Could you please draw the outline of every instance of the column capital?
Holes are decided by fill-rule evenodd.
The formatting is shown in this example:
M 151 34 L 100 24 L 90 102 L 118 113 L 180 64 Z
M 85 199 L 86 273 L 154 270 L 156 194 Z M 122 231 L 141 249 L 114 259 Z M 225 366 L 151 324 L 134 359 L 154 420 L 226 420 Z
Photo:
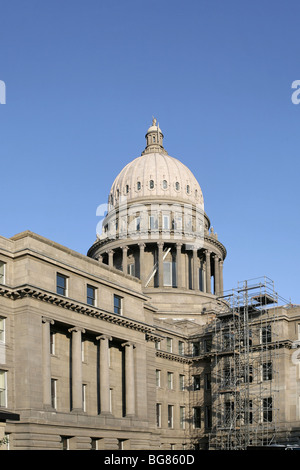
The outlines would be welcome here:
M 124 347 L 128 347 L 132 346 L 133 348 L 137 348 L 136 347 L 135 343 L 128 341 L 129 342 L 122 343 L 121 346 Z
M 43 315 L 42 320 L 42 322 L 45 323 L 49 323 L 53 325 L 55 323 L 54 320 L 48 317 L 44 317 Z
M 130 248 L 126 245 L 121 247 L 123 251 L 126 251 Z
M 177 249 L 181 249 L 183 245 L 183 243 L 181 242 L 176 242 L 176 247 Z
M 145 243 L 141 242 L 142 243 L 138 243 L 138 245 L 140 249 L 144 249 L 146 245 Z
M 96 339 L 97 340 L 105 340 L 112 341 L 112 337 L 107 335 L 99 335 L 101 336 L 97 336 Z
M 164 246 L 165 242 L 161 241 L 159 241 L 158 240 L 157 245 L 161 250 Z
M 84 328 L 75 326 L 76 327 L 73 327 L 69 329 L 68 328 L 68 332 L 72 333 L 74 332 L 78 332 L 85 333 L 85 329 Z

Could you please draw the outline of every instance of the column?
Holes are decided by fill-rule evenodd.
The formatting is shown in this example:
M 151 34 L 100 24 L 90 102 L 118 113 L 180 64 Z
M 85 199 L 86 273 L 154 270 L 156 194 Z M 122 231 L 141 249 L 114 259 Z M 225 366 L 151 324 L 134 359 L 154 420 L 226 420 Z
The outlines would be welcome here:
M 199 277 L 198 260 L 198 250 L 195 248 L 193 248 L 193 289 L 195 290 L 199 290 Z
M 127 258 L 128 246 L 124 246 L 123 248 L 122 246 L 122 270 L 124 274 L 127 274 Z
M 51 402 L 51 372 L 50 341 L 50 324 L 54 324 L 53 320 L 43 317 L 42 320 L 42 343 L 43 373 L 43 402 L 46 407 L 51 407 L 52 403 Z
M 220 288 L 219 283 L 219 259 L 218 255 L 215 254 L 214 257 L 214 293 L 215 295 L 219 295 Z
M 72 388 L 72 410 L 82 410 L 82 335 L 85 331 L 84 329 L 76 327 L 69 329 L 72 334 L 72 356 L 71 360 Z
M 97 258 L 100 263 L 104 262 L 103 261 L 103 255 L 101 254 L 97 256 L 99 257 Z
M 205 253 L 206 255 L 206 291 L 207 293 L 211 293 L 211 263 L 210 258 L 211 252 L 208 250 L 207 249 Z
M 134 362 L 134 353 L 133 355 L 134 344 L 130 342 L 127 342 L 121 345 L 125 348 L 125 389 L 126 411 L 126 416 L 133 416 L 135 413 L 135 385 Z
M 219 268 L 220 288 L 220 295 L 222 296 L 224 294 L 223 279 L 223 260 L 220 260 Z
M 163 287 L 163 248 L 164 244 L 163 242 L 159 242 L 157 243 L 158 249 L 158 271 L 159 287 Z
M 108 265 L 109 267 L 113 267 L 113 258 L 114 252 L 113 250 L 109 250 L 108 253 Z
M 144 255 L 145 243 L 139 243 L 139 250 L 140 248 L 139 257 L 139 268 L 140 278 L 142 285 L 143 287 L 145 283 L 145 274 L 144 276 L 145 270 Z
M 109 367 L 109 342 L 112 338 L 105 335 L 101 335 L 95 339 L 100 340 L 100 357 L 99 363 L 100 371 L 99 369 L 100 387 L 100 414 L 106 414 L 111 413 L 110 392 Z
M 176 282 L 177 288 L 182 288 L 182 278 L 183 280 L 182 273 L 182 262 L 181 255 L 182 243 L 176 243 Z

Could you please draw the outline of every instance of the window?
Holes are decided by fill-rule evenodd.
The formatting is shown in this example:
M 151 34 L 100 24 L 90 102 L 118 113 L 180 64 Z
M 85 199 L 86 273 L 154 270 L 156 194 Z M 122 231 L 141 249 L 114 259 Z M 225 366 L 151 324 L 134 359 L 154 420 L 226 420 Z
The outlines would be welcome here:
M 163 185 L 162 183 L 163 189 L 167 189 L 168 185 L 167 181 L 165 180 L 163 180 Z
M 138 191 L 141 190 L 141 183 L 139 180 L 137 183 L 137 189 Z
M 57 294 L 65 296 L 67 295 L 67 277 L 63 275 L 59 274 L 57 274 Z
M 5 284 L 5 263 L 0 261 L 0 284 Z
M 185 376 L 181 374 L 179 376 L 179 387 L 180 391 L 184 391 L 185 389 Z
M 188 185 L 187 184 L 186 189 L 187 194 L 190 194 L 190 186 Z
M 173 428 L 173 422 L 174 410 L 174 406 L 172 405 L 168 405 L 168 428 Z
M 149 218 L 149 229 L 152 230 L 158 229 L 158 220 L 156 215 L 150 215 Z
M 170 216 L 165 214 L 163 214 L 162 220 L 163 226 L 162 228 L 166 230 L 169 230 L 170 228 Z
M 6 407 L 7 405 L 7 375 L 6 371 L 0 370 L 0 406 L 2 407 Z
M 117 314 L 122 315 L 122 298 L 120 296 L 116 295 L 114 295 L 114 313 Z
M 86 384 L 82 384 L 82 397 L 83 411 L 86 412 L 86 392 L 87 386 Z
M 192 343 L 192 355 L 195 356 L 199 356 L 200 352 L 200 346 L 199 342 L 196 342 Z
M 129 192 L 129 185 L 127 184 L 125 188 L 125 191 L 127 195 Z
M 127 273 L 132 276 L 135 276 L 135 265 L 136 264 L 132 263 L 128 265 L 127 268 Z
M 180 355 L 184 355 L 184 343 L 183 341 L 179 341 L 178 346 L 178 350 Z
M 0 342 L 5 343 L 5 319 L 0 317 Z
M 173 384 L 174 384 L 173 380 L 174 374 L 172 372 L 168 372 L 167 375 L 168 388 L 169 390 L 173 390 Z
M 140 217 L 136 217 L 135 222 L 135 229 L 136 231 L 140 231 Z
M 167 343 L 167 352 L 172 352 L 172 338 L 168 338 L 166 339 Z
M 93 287 L 89 285 L 87 285 L 87 304 L 94 306 L 96 305 L 96 288 Z
M 262 326 L 261 333 L 261 339 L 262 343 L 270 343 L 272 341 L 272 337 L 271 326 L 270 324 L 263 327 Z
M 201 408 L 199 407 L 193 407 L 193 427 L 196 428 L 200 428 L 201 426 Z
M 205 406 L 205 428 L 207 429 L 211 428 L 212 423 L 211 414 L 211 406 L 207 406 L 209 405 Z
M 200 390 L 200 375 L 194 375 L 193 378 L 193 390 L 195 391 Z
M 149 185 L 150 189 L 153 189 L 154 187 L 154 180 L 150 180 Z
M 180 427 L 181 429 L 185 429 L 185 407 L 181 406 L 180 407 Z
M 155 348 L 156 350 L 160 350 L 161 348 L 161 341 L 160 340 L 156 340 L 155 343 Z
M 263 381 L 272 380 L 272 362 L 262 363 L 262 379 Z
M 51 331 L 50 332 L 50 353 L 51 355 L 55 355 L 56 338 L 55 332 Z
M 172 286 L 173 284 L 173 262 L 164 261 L 163 264 L 163 282 L 164 286 Z
M 69 450 L 70 448 L 70 438 L 66 436 L 61 436 L 62 449 L 65 450 Z
M 180 189 L 180 184 L 181 183 L 177 182 L 175 184 L 175 188 L 178 192 Z
M 159 387 L 160 387 L 161 383 L 161 372 L 160 370 L 156 370 L 156 386 Z
M 156 406 L 156 423 L 157 427 L 161 427 L 161 404 L 157 403 Z
M 268 397 L 263 399 L 263 422 L 272 422 L 272 397 Z
M 206 373 L 204 379 L 205 377 L 205 390 L 210 390 L 211 388 L 211 375 L 210 373 Z
M 51 404 L 52 408 L 56 409 L 57 407 L 57 380 L 55 379 L 51 379 Z

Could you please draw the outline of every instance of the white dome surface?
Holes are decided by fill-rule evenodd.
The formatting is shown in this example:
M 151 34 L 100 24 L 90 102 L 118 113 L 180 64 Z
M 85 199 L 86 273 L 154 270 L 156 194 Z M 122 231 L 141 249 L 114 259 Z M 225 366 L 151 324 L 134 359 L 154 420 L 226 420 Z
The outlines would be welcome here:
M 177 159 L 169 156 L 167 153 L 155 152 L 146 153 L 127 164 L 116 178 L 111 188 L 108 202 L 114 206 L 119 201 L 120 197 L 127 197 L 127 200 L 160 198 L 172 199 L 186 203 L 195 204 L 203 204 L 203 196 L 201 188 L 197 180 L 191 171 L 181 162 Z

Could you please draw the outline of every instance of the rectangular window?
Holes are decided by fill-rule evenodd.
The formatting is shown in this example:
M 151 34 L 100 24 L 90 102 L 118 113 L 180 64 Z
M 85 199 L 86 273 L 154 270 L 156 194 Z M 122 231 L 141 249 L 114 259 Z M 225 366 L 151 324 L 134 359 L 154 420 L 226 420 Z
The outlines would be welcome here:
M 195 391 L 200 390 L 200 375 L 194 375 L 193 378 L 193 390 Z
M 209 405 L 205 406 L 205 427 L 206 429 L 210 429 L 212 424 L 211 413 L 211 406 L 207 406 Z
M 173 284 L 173 264 L 172 262 L 164 261 L 163 264 L 163 282 L 164 286 L 172 286 Z
M 210 373 L 206 373 L 204 379 L 205 377 L 205 390 L 210 390 L 211 388 L 211 375 Z
M 272 397 L 268 397 L 263 399 L 263 422 L 272 422 Z
M 185 342 L 179 341 L 178 346 L 178 350 L 180 355 L 184 355 L 184 343 Z
M 135 222 L 135 227 L 136 231 L 140 231 L 140 221 L 141 223 L 140 217 L 136 217 Z
M 167 338 L 167 352 L 172 352 L 172 338 Z
M 127 274 L 132 275 L 130 276 L 135 276 L 135 265 L 136 264 L 132 263 L 128 265 L 127 268 Z
M 179 376 L 179 387 L 180 391 L 184 391 L 185 389 L 185 376 L 181 374 Z
M 57 380 L 55 379 L 51 379 L 51 404 L 52 408 L 56 409 L 57 407 Z
M 122 298 L 120 296 L 116 295 L 114 295 L 114 313 L 117 314 L 122 315 Z
M 181 406 L 180 407 L 180 427 L 181 429 L 185 429 L 185 407 Z
M 193 407 L 193 427 L 196 428 L 200 428 L 201 426 L 201 408 L 199 407 Z
M 271 325 L 269 324 L 261 328 L 261 341 L 263 344 L 268 343 L 270 343 L 272 340 L 272 336 Z
M 5 284 L 5 263 L 0 261 L 0 284 Z
M 262 380 L 265 381 L 272 380 L 272 362 L 262 363 Z
M 160 370 L 156 370 L 156 386 L 159 387 L 160 387 L 161 383 L 161 372 Z
M 149 217 L 149 228 L 150 230 L 154 230 L 158 229 L 158 221 L 157 216 L 151 215 Z
M 161 427 L 161 404 L 157 403 L 156 406 L 156 423 L 157 427 Z
M 163 221 L 162 219 L 163 225 L 163 229 L 168 230 L 170 229 L 170 216 L 168 215 L 163 215 Z
M 7 375 L 6 371 L 0 370 L 0 406 L 2 407 L 6 407 L 7 405 Z
M 93 287 L 89 285 L 87 285 L 87 304 L 92 305 L 90 306 L 95 306 L 96 304 L 96 288 Z
M 86 398 L 87 386 L 86 384 L 82 384 L 82 397 L 83 411 L 86 412 Z
M 168 405 L 168 428 L 173 428 L 173 424 L 174 410 L 174 406 L 172 405 Z
M 67 295 L 67 277 L 63 275 L 57 273 L 57 291 L 56 289 L 57 294 L 65 296 Z
M 199 356 L 200 352 L 200 346 L 199 342 L 196 342 L 192 343 L 192 355 L 195 356 Z
M 0 342 L 5 343 L 5 319 L 0 317 Z
M 167 375 L 168 385 L 168 389 L 171 390 L 173 389 L 173 380 L 174 374 L 172 372 L 168 372 Z
M 156 350 L 160 350 L 161 348 L 161 341 L 160 340 L 156 340 L 155 343 L 155 348 Z

